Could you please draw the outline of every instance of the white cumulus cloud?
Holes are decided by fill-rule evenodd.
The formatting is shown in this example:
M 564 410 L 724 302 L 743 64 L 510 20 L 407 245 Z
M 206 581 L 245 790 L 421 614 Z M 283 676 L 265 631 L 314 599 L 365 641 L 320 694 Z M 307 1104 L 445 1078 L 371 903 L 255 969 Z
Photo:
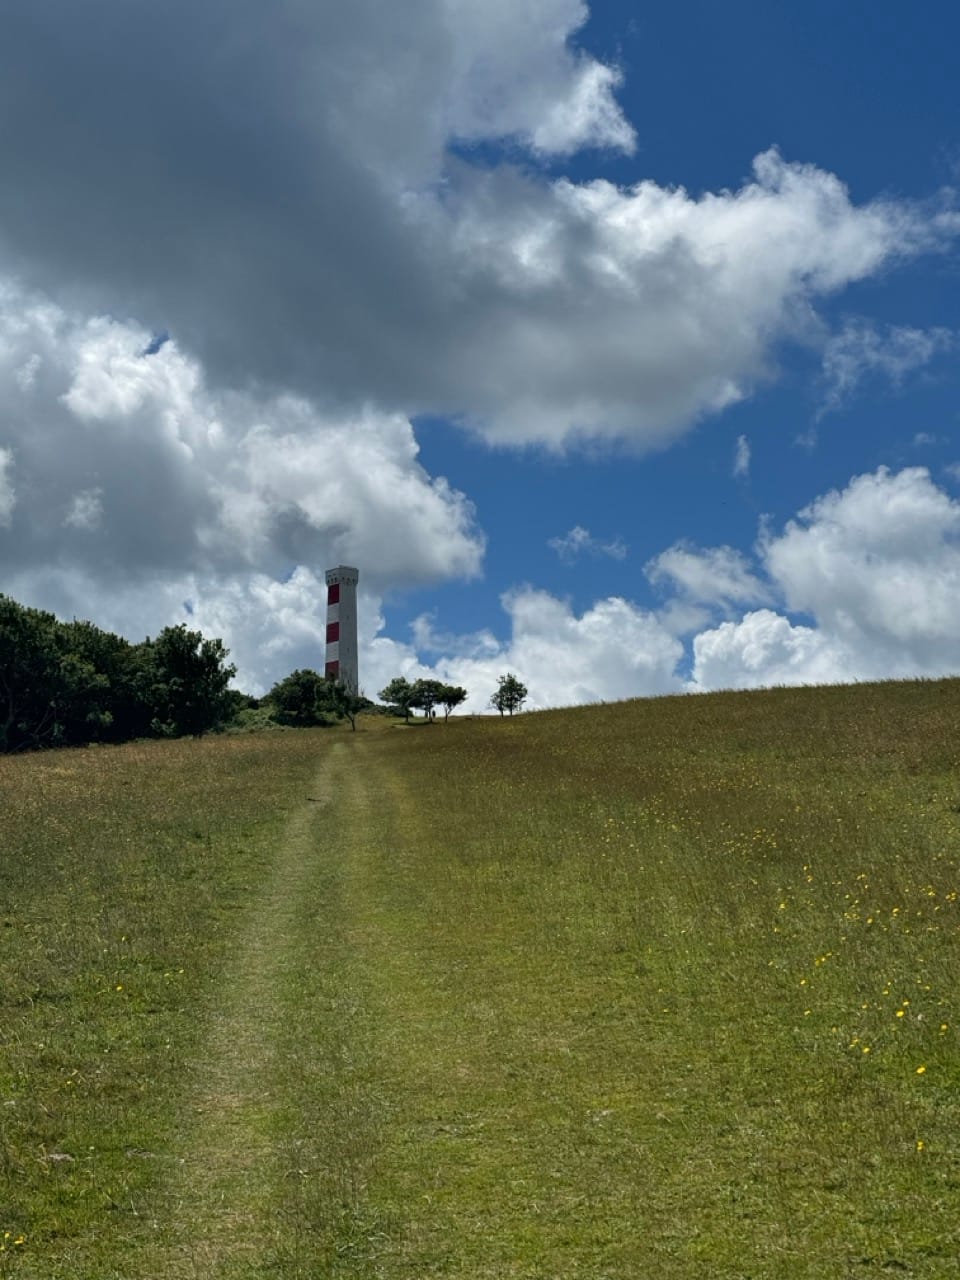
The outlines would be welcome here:
M 529 0 L 521 6 L 509 0 L 444 0 L 446 22 L 454 50 L 446 90 L 441 99 L 446 105 L 446 129 L 450 135 L 464 139 L 517 138 L 539 152 L 564 155 L 588 145 L 633 151 L 634 133 L 615 100 L 614 91 L 621 80 L 616 70 L 569 46 L 570 37 L 588 20 L 588 7 L 579 0 Z
M 893 474 L 885 468 L 854 478 L 844 490 L 832 492 L 816 500 L 764 547 L 766 564 L 791 609 L 812 614 L 823 629 L 852 645 L 866 670 L 882 668 L 887 674 L 940 672 L 958 665 L 960 632 L 960 504 L 934 484 L 927 469 L 914 466 Z
M 302 397 L 213 391 L 197 363 L 169 340 L 151 353 L 150 335 L 136 325 L 79 315 L 7 286 L 0 294 L 0 521 L 11 530 L 0 541 L 0 590 L 63 614 L 90 617 L 134 637 L 184 616 L 224 618 L 236 635 L 245 609 L 253 632 L 275 624 L 285 636 L 298 632 L 285 601 L 325 565 L 341 562 L 362 564 L 366 589 L 376 596 L 388 584 L 403 587 L 478 574 L 485 544 L 467 497 L 422 468 L 411 423 L 401 415 L 363 409 L 337 415 L 322 412 Z M 25 397 L 18 374 L 30 362 L 38 374 Z M 18 491 L 31 495 L 14 510 L 14 458 Z M 258 658 L 249 665 L 258 680 L 269 674 Z M 253 638 L 250 651 L 259 654 L 267 641 Z M 160 601 L 176 613 L 163 618 L 156 610 Z
M 885 468 L 853 478 L 847 486 L 817 498 L 777 535 L 767 533 L 762 544 L 763 565 L 772 591 L 790 612 L 813 618 L 813 625 L 795 623 L 784 614 L 764 609 L 701 631 L 694 639 L 693 686 L 707 688 L 944 675 L 960 672 L 960 503 L 934 484 L 926 468 L 916 467 L 893 473 Z
M 506 603 L 514 618 L 513 640 L 497 649 L 488 634 L 473 666 L 488 682 L 505 663 L 545 672 L 548 695 L 543 705 L 640 695 L 680 687 L 697 690 L 942 675 L 960 672 L 960 502 L 935 484 L 926 468 L 914 467 L 894 473 L 885 468 L 853 478 L 846 487 L 817 497 L 778 533 L 763 529 L 756 564 L 732 547 L 701 548 L 676 543 L 645 566 L 646 575 L 665 595 L 660 609 L 649 613 L 619 599 L 599 601 L 579 619 L 565 603 L 533 590 Z M 584 682 L 575 676 L 585 638 L 600 618 L 604 625 L 604 644 L 615 657 L 600 663 L 617 673 L 610 684 Z M 527 610 L 544 632 L 543 649 L 529 640 Z M 636 666 L 622 659 L 630 651 L 642 656 Z M 679 677 L 689 663 L 689 680 Z M 687 651 L 678 642 L 688 636 Z M 469 663 L 458 668 L 470 675 Z
M 459 385 L 478 393 L 462 402 L 463 415 L 485 438 L 502 443 L 539 443 L 558 448 L 586 438 L 623 438 L 644 449 L 665 445 L 699 418 L 736 402 L 773 373 L 778 342 L 812 335 L 811 311 L 816 301 L 903 258 L 946 242 L 956 229 L 955 220 L 885 203 L 855 207 L 839 179 L 811 166 L 789 164 L 775 150 L 756 158 L 753 177 L 737 191 L 693 197 L 646 181 L 626 191 L 602 181 L 581 185 L 558 181 L 548 192 L 521 191 L 502 175 L 491 175 L 458 210 L 457 243 L 478 272 L 495 281 L 510 305 L 481 348 L 483 369 L 497 369 L 498 377 L 483 389 L 453 355 Z
M 768 609 L 749 612 L 739 621 L 727 621 L 696 636 L 693 642 L 693 687 L 702 690 L 825 683 L 856 679 L 857 671 L 850 655 L 843 652 L 832 639 L 815 628 L 792 624 L 787 618 Z
M 728 546 L 700 549 L 683 543 L 672 546 L 647 563 L 645 572 L 650 581 L 679 593 L 694 603 L 713 604 L 741 604 L 763 602 L 770 598 L 770 587 L 760 580 L 743 554 Z

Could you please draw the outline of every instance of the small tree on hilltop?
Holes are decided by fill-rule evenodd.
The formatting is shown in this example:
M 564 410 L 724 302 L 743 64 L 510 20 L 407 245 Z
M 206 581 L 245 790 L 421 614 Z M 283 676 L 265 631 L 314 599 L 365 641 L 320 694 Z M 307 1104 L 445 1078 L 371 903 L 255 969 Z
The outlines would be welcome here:
M 467 699 L 467 691 L 459 686 L 444 685 L 442 694 L 438 701 L 444 709 L 444 717 L 445 723 L 454 708 L 461 705 Z
M 393 679 L 378 695 L 384 702 L 397 708 L 399 712 L 403 714 L 405 722 L 409 722 L 410 712 L 415 702 L 415 686 L 401 676 Z
M 372 705 L 362 692 L 355 693 L 341 681 L 328 679 L 326 683 L 326 695 L 328 709 L 339 719 L 347 719 L 351 726 L 351 730 L 355 732 L 356 728 L 356 716 L 362 710 Z
M 498 688 L 491 696 L 490 703 L 502 716 L 505 712 L 512 716 L 515 711 L 520 711 L 528 693 L 527 687 L 515 676 L 511 673 L 498 677 Z
M 432 719 L 434 707 L 442 702 L 445 686 L 439 681 L 432 679 L 421 679 L 416 681 L 413 687 L 414 697 L 411 705 L 422 710 L 428 720 Z

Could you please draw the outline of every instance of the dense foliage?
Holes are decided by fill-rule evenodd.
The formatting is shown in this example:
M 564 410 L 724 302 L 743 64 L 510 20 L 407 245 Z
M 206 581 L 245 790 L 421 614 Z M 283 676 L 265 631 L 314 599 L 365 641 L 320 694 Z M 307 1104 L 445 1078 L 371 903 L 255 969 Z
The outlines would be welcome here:
M 228 652 L 219 639 L 209 640 L 182 624 L 164 629 L 157 637 L 135 645 L 86 621 L 61 622 L 52 614 L 23 606 L 0 594 L 0 752 L 98 741 L 117 742 L 137 737 L 199 735 L 220 725 L 233 709 L 227 686 L 236 669 L 227 663 Z
M 323 676 L 311 669 L 298 669 L 274 685 L 267 698 L 272 707 L 273 718 L 279 723 L 290 726 L 307 727 L 327 723 L 328 700 L 327 695 L 327 681 Z
M 274 685 L 264 701 L 271 710 L 273 719 L 279 724 L 295 727 L 305 727 L 329 724 L 331 718 L 348 720 L 354 730 L 357 713 L 373 704 L 361 694 L 355 694 L 340 681 L 328 678 L 311 669 L 298 669 Z

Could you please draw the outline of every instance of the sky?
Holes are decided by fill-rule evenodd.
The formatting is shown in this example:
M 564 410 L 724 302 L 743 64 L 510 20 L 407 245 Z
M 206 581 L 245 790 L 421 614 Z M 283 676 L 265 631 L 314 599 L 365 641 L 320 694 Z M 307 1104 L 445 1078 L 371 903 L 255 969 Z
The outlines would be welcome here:
M 960 90 L 955 72 L 960 10 L 943 0 L 912 9 L 889 0 L 645 4 L 620 0 L 350 0 L 167 0 L 5 0 L 0 30 L 0 592 L 65 617 L 85 618 L 136 641 L 180 621 L 226 642 L 242 689 L 259 695 L 296 667 L 323 668 L 326 567 L 360 568 L 360 682 L 371 697 L 394 676 L 435 676 L 468 688 L 467 711 L 484 711 L 500 673 L 518 674 L 535 708 L 667 693 L 960 673 Z

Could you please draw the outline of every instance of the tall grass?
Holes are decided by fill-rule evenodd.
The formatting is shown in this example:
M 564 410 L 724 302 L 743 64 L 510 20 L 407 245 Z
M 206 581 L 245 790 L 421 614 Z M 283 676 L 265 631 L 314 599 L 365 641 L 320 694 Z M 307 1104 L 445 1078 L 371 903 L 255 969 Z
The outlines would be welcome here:
M 280 735 L 88 748 L 0 759 L 0 1245 L 0 1274 L 14 1266 L 41 1277 L 110 1275 L 108 1260 L 153 1231 L 152 1198 L 179 1159 L 178 1134 L 186 1122 L 189 1077 L 204 1044 L 204 1010 L 216 997 L 240 919 L 251 907 L 271 865 L 271 846 L 288 807 L 315 771 L 315 749 Z
M 378 927 L 390 1020 L 400 1031 L 382 1062 L 399 1077 L 390 1115 L 408 1115 L 417 1139 L 382 1159 L 384 1200 L 403 1221 L 400 1275 L 834 1276 L 876 1265 L 940 1277 L 958 1263 L 958 1064 L 955 1026 L 960 957 L 959 685 L 949 682 L 663 700 L 463 725 L 405 735 L 399 827 L 405 839 L 382 840 L 368 853 L 365 901 L 381 901 Z
M 958 1270 L 960 1074 L 955 1008 L 960 977 L 960 681 L 669 699 L 413 728 L 376 720 L 351 733 L 259 735 L 1 760 L 4 876 L 0 1087 L 3 1271 L 32 1276 L 641 1277 L 841 1277 L 891 1270 L 934 1279 Z

